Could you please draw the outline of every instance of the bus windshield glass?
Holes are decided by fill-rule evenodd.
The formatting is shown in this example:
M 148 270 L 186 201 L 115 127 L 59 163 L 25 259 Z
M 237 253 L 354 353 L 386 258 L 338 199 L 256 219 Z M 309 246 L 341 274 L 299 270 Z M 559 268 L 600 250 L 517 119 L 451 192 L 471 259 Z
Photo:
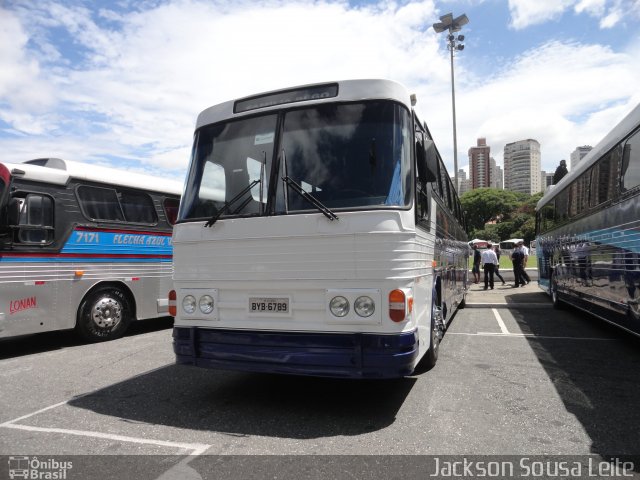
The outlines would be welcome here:
M 295 192 L 283 178 L 287 177 L 328 208 L 336 210 L 406 207 L 411 203 L 411 119 L 408 111 L 397 103 L 385 100 L 358 103 L 326 104 L 281 112 L 281 122 L 275 113 L 203 127 L 197 132 L 192 162 L 180 216 L 181 220 L 211 218 L 224 209 L 221 217 L 287 213 L 299 211 L 317 211 L 317 207 Z M 234 199 L 256 180 L 260 181 L 241 198 Z M 275 198 L 268 202 L 267 191 L 274 193 Z M 269 179 L 278 181 L 269 191 Z M 277 175 L 272 176 L 271 168 L 278 168 Z

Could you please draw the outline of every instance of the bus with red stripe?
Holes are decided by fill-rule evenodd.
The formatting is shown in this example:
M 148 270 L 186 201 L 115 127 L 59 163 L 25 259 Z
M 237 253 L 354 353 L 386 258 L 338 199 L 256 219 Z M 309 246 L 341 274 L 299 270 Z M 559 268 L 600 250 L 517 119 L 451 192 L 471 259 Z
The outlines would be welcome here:
M 74 329 L 86 341 L 101 341 L 121 337 L 132 321 L 168 315 L 167 291 L 171 285 L 172 267 L 172 227 L 177 215 L 182 185 L 175 181 L 103 167 L 53 158 L 43 158 L 16 164 L 0 163 L 0 339 L 55 330 Z

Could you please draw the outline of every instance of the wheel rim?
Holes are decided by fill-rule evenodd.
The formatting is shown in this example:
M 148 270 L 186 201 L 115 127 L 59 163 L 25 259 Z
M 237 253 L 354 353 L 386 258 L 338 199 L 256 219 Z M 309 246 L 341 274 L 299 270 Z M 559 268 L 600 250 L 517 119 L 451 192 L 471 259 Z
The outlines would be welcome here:
M 114 329 L 122 320 L 123 313 L 121 304 L 112 298 L 108 297 L 103 297 L 95 303 L 91 310 L 91 318 L 96 327 L 103 329 Z
M 443 336 L 443 331 L 442 310 L 438 307 L 434 305 L 433 308 L 433 319 L 431 337 L 433 348 L 434 353 L 437 353 L 439 346 L 440 341 Z

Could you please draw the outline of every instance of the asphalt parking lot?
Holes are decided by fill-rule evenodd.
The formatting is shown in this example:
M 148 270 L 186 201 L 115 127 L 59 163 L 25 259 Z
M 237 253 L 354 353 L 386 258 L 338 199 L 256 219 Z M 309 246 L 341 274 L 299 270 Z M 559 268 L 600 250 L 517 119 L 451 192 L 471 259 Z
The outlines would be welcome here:
M 519 290 L 496 285 L 490 296 L 477 285 L 471 285 L 467 308 L 456 314 L 443 341 L 437 367 L 403 379 L 388 381 L 355 381 L 202 370 L 173 364 L 170 319 L 139 324 L 130 335 L 116 341 L 91 345 L 82 344 L 65 332 L 0 342 L 0 455 L 72 458 L 77 466 L 65 478 L 103 478 L 125 474 L 131 478 L 241 478 L 285 478 L 291 455 L 305 459 L 294 464 L 311 478 L 313 472 L 326 474 L 327 456 L 340 456 L 342 463 L 373 456 L 436 455 L 561 456 L 588 455 L 604 459 L 614 456 L 640 455 L 640 340 L 574 310 L 556 311 L 533 283 Z M 7 463 L 0 461 L 0 479 L 8 473 Z M 640 465 L 636 463 L 632 474 L 638 476 Z M 384 457 L 393 464 L 400 457 Z

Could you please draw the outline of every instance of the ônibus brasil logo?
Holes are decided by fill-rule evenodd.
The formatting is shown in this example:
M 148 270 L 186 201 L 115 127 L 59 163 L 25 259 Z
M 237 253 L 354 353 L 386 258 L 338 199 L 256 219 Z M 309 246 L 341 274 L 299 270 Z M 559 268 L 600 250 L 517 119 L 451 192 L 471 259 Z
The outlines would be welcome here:
M 20 456 L 10 456 L 8 461 L 9 467 L 9 475 L 10 479 L 59 480 L 63 480 L 67 479 L 67 471 L 72 469 L 72 461 L 60 461 L 51 458 L 43 459 L 38 459 L 38 457 Z

